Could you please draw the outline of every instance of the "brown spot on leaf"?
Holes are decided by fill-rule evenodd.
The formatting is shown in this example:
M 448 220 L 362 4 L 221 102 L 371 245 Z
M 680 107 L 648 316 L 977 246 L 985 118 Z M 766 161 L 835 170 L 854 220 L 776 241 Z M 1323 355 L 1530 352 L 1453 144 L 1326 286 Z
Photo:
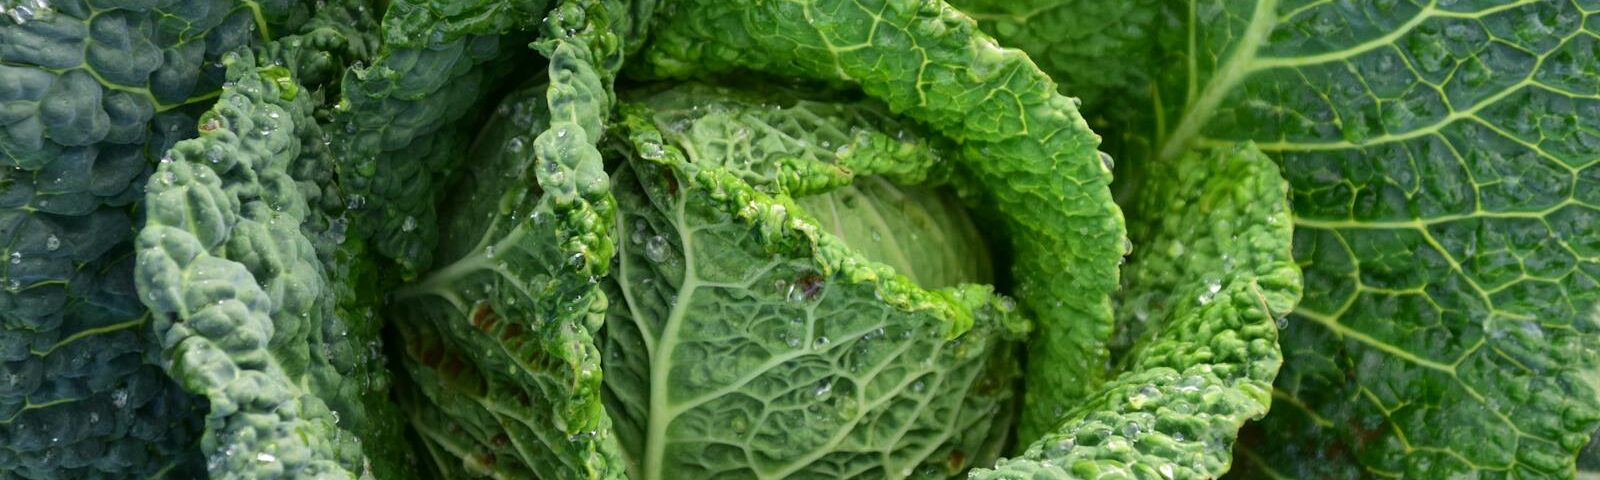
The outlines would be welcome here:
M 794 293 L 798 300 L 809 301 L 815 298 L 820 294 L 825 284 L 823 277 L 815 273 L 807 273 L 800 276 L 794 283 Z
M 444 356 L 442 350 L 433 345 L 420 345 L 417 350 L 416 355 L 418 359 L 422 364 L 431 368 L 437 369 Z
M 947 461 L 948 471 L 953 472 L 959 472 L 963 470 L 965 466 L 965 455 L 963 451 L 959 449 L 952 449 L 949 454 Z
M 488 332 L 498 322 L 499 317 L 488 302 L 481 302 L 476 305 L 473 311 L 471 320 L 473 325 L 481 331 Z
M 520 324 L 512 323 L 504 328 L 501 333 L 500 338 L 502 342 L 509 342 L 521 336 L 523 329 Z

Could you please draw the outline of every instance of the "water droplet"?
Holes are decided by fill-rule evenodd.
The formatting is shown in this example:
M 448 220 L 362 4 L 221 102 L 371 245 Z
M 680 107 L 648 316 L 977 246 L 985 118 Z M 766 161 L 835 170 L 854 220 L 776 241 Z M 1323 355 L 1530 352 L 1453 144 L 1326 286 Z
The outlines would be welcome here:
M 403 220 L 401 227 L 401 232 L 411 232 L 417 228 L 417 223 L 416 219 L 412 216 L 406 216 Z
M 1067 438 L 1058 441 L 1051 445 L 1048 450 L 1047 455 L 1057 457 L 1067 454 L 1075 447 L 1075 439 L 1071 438 Z
M 524 147 L 524 140 L 520 137 L 512 137 L 506 145 L 506 152 L 514 154 L 522 151 Z
M 913 392 L 920 393 L 926 391 L 926 383 L 921 380 L 917 380 L 911 385 Z
M 1115 161 L 1112 156 L 1105 152 L 1097 152 L 1102 165 L 1108 173 L 1115 170 Z
M 21 263 L 22 255 L 20 252 L 12 252 L 10 255 L 10 264 L 16 265 Z
M 661 235 L 650 236 L 645 245 L 645 256 L 652 262 L 660 263 L 666 261 L 669 254 L 667 240 Z
M 119 409 L 126 406 L 128 399 L 128 391 L 121 389 L 119 389 L 112 392 L 113 406 Z
M 1206 384 L 1206 379 L 1198 375 L 1190 375 L 1181 380 L 1178 385 L 1178 390 L 1181 392 L 1190 393 L 1199 391 L 1201 386 Z
M 664 149 L 661 144 L 653 141 L 646 141 L 640 145 L 639 150 L 640 157 L 649 160 L 658 160 L 664 158 Z
M 824 380 L 817 385 L 813 390 L 813 394 L 820 399 L 826 399 L 831 395 L 832 389 L 832 385 L 830 381 Z
M 813 349 L 822 349 L 827 347 L 830 343 L 830 339 L 826 336 L 822 336 L 816 338 L 813 344 Z
M 35 16 L 34 10 L 27 6 L 15 6 L 7 13 L 16 25 L 22 25 L 32 20 Z
M 846 144 L 842 144 L 836 149 L 834 153 L 836 158 L 844 158 L 848 156 L 852 151 L 852 145 L 847 143 Z
M 272 463 L 277 461 L 277 459 L 273 454 L 262 452 L 257 454 L 255 458 L 257 462 L 268 463 Z

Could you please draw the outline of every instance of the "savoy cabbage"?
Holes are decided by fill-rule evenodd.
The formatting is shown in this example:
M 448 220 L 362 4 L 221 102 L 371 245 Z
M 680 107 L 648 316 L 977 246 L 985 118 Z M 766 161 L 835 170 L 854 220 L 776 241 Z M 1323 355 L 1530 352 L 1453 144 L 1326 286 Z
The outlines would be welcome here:
M 1588 0 L 316 0 L 0 0 L 0 312 L 0 478 L 858 478 L 1573 477 L 1600 470 L 1591 442 L 1600 416 L 1600 5 Z

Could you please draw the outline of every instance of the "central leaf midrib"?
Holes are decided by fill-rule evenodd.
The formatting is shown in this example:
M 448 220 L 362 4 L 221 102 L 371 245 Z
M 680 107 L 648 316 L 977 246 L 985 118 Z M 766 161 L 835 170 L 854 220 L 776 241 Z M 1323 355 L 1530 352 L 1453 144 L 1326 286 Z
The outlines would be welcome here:
M 1213 70 L 1214 75 L 1197 97 L 1194 88 L 1198 74 L 1194 65 L 1198 40 L 1193 30 L 1196 22 L 1190 5 L 1188 50 L 1189 72 L 1188 98 L 1193 100 L 1187 104 L 1180 122 L 1175 129 L 1165 136 L 1157 160 L 1171 161 L 1187 151 L 1205 123 L 1210 121 L 1218 106 L 1244 79 L 1262 71 L 1280 68 L 1295 68 L 1343 60 L 1395 43 L 1431 18 L 1477 18 L 1531 4 L 1538 0 L 1520 0 L 1471 12 L 1439 11 L 1435 2 L 1429 2 L 1413 17 L 1384 35 L 1337 50 L 1314 55 L 1258 58 L 1259 50 L 1266 46 L 1266 38 L 1279 23 L 1300 13 L 1280 17 L 1274 14 L 1278 0 L 1260 0 L 1240 41 L 1228 58 Z M 1333 148 L 1352 148 L 1354 144 L 1341 142 L 1326 145 Z M 1449 123 L 1472 114 L 1451 116 L 1441 123 Z M 1516 88 L 1507 88 L 1500 96 L 1506 96 Z M 1479 109 L 1493 101 L 1479 103 Z M 1431 132 L 1422 131 L 1411 134 L 1426 134 Z M 1159 136 L 1170 132 L 1157 131 Z
M 1191 140 L 1198 135 L 1201 127 L 1210 120 L 1216 109 L 1234 88 L 1254 71 L 1246 66 L 1254 61 L 1259 49 L 1266 43 L 1266 38 L 1277 24 L 1276 6 L 1279 0 L 1259 0 L 1241 39 L 1227 59 L 1213 70 L 1214 75 L 1201 92 L 1199 98 L 1190 103 L 1181 120 L 1159 151 L 1157 159 L 1164 162 L 1174 161 L 1186 151 Z M 1199 39 L 1191 37 L 1189 44 L 1192 48 Z M 1189 82 L 1193 83 L 1195 73 L 1191 71 Z
M 645 463 L 643 470 L 644 480 L 655 480 L 660 479 L 663 469 L 667 429 L 672 420 L 670 400 L 668 394 L 671 360 L 691 297 L 701 283 L 695 271 L 695 263 L 685 209 L 687 192 L 681 192 L 674 202 L 673 223 L 678 234 L 681 254 L 684 263 L 683 280 L 666 322 L 663 326 L 654 356 L 650 358 L 649 410 L 646 414 Z M 640 332 L 648 337 L 649 331 Z

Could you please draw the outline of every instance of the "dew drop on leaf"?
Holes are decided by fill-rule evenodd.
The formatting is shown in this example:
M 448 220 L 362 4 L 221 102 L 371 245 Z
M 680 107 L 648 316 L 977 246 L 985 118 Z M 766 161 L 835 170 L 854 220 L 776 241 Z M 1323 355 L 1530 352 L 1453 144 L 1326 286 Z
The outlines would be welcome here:
M 646 241 L 645 248 L 645 255 L 651 262 L 660 263 L 666 261 L 669 255 L 667 241 L 662 235 L 656 235 L 651 237 Z

